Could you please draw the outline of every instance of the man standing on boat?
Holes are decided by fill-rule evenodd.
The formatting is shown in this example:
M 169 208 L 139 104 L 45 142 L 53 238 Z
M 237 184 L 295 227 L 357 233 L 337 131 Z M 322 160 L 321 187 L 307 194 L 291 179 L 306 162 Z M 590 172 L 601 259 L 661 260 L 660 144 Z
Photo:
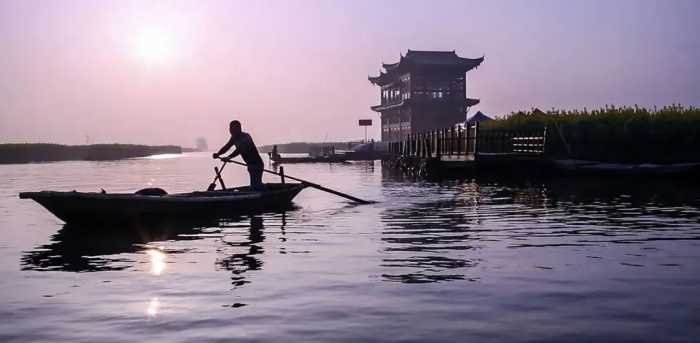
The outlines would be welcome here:
M 252 138 L 248 133 L 242 132 L 241 123 L 237 120 L 230 121 L 229 129 L 231 136 L 228 142 L 217 152 L 213 154 L 213 158 L 217 159 L 235 145 L 236 149 L 228 156 L 222 159 L 227 160 L 233 159 L 239 154 L 247 165 L 247 169 L 250 176 L 250 183 L 251 189 L 262 189 L 262 177 L 264 164 L 259 154 L 256 146 Z

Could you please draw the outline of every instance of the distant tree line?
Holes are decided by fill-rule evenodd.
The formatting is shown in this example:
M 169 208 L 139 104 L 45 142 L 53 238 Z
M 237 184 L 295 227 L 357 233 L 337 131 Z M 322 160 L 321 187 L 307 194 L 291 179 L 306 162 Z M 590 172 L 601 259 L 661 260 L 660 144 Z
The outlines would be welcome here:
M 37 143 L 30 144 L 0 144 L 0 163 L 18 163 L 41 162 L 73 160 L 89 160 L 93 161 L 106 160 L 115 160 L 127 158 L 141 157 L 158 154 L 171 153 L 182 153 L 181 147 L 168 145 L 162 146 L 133 145 L 129 144 L 105 144 L 83 145 L 74 146 L 68 145 Z

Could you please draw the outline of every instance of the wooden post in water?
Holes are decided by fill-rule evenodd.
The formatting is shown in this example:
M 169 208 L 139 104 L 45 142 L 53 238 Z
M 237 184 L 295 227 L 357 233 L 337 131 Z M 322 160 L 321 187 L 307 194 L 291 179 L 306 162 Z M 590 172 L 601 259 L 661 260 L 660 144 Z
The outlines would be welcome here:
M 465 138 L 465 155 L 469 155 L 470 151 L 470 127 L 467 123 L 466 127 Z
M 421 139 L 420 138 L 421 134 L 417 132 L 416 137 L 416 155 L 419 157 L 423 157 L 423 143 Z
M 417 156 L 418 154 L 418 143 L 417 134 L 414 134 L 412 135 L 413 139 L 413 156 Z
M 546 147 L 547 129 L 547 125 L 544 126 L 544 127 L 542 139 L 542 150 L 541 148 L 542 155 L 544 155 L 546 151 Z
M 419 133 L 417 139 L 418 137 L 419 152 L 418 154 L 420 158 L 424 156 L 424 146 L 423 137 L 422 133 Z
M 425 146 L 424 135 L 422 132 L 420 135 L 419 133 L 420 147 L 420 157 L 424 157 L 425 155 Z
M 425 157 L 429 157 L 429 148 L 428 139 L 428 135 L 429 134 L 425 133 L 422 135 L 423 149 L 423 156 Z
M 415 145 L 415 155 L 419 157 L 420 157 L 420 133 L 419 135 L 418 133 L 414 135 Z
M 285 184 L 285 177 L 284 170 L 284 166 L 280 166 L 279 168 L 279 172 L 282 185 L 283 184 Z
M 414 134 L 412 134 L 412 156 L 416 156 L 417 152 L 417 142 L 416 135 Z
M 474 158 L 475 160 L 478 159 L 479 147 L 479 142 L 478 142 L 480 138 L 479 135 L 479 124 L 477 121 L 474 125 L 475 130 L 474 135 Z
M 410 154 L 410 135 L 407 135 L 405 140 L 404 141 L 404 152 L 405 150 L 404 156 L 409 156 Z
M 432 138 L 433 144 L 432 142 L 433 147 L 433 151 L 435 155 L 435 156 L 439 158 L 438 147 L 437 142 L 437 138 L 436 131 L 432 130 L 434 131 L 431 131 Z
M 411 135 L 411 156 L 416 156 L 416 135 L 412 134 Z
M 447 142 L 447 129 L 445 128 L 443 129 L 442 130 L 442 134 L 443 154 L 445 155 L 449 155 L 449 150 Z
M 462 132 L 462 128 L 460 127 L 458 127 L 457 132 L 458 130 L 457 141 L 457 155 L 461 155 Z
M 443 129 L 442 132 L 443 140 L 442 138 L 443 146 L 443 155 L 449 155 L 448 140 L 447 129 Z
M 406 156 L 410 156 L 411 152 L 411 145 L 410 134 L 408 134 L 405 142 L 406 146 Z
M 411 134 L 411 156 L 415 156 L 416 152 L 416 143 L 415 134 Z
M 405 156 L 410 156 L 410 134 L 408 134 L 404 143 L 405 145 Z
M 421 142 L 420 135 L 418 132 L 415 136 L 416 144 L 416 156 L 421 157 L 421 153 L 422 146 Z
M 432 157 L 432 152 L 433 154 L 432 147 L 433 149 L 432 140 L 432 131 L 428 131 L 426 134 L 427 149 L 428 157 Z

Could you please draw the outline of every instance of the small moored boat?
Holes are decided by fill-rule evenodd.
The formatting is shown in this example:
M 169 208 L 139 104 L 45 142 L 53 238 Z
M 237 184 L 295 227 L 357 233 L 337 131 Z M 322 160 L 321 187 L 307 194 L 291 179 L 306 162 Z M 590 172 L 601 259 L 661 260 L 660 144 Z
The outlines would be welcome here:
M 348 159 L 346 155 L 336 154 L 334 155 L 330 155 L 311 157 L 313 156 L 289 157 L 271 157 L 271 161 L 276 164 L 304 163 L 340 163 L 347 162 Z
M 146 219 L 212 217 L 224 218 L 246 213 L 273 211 L 289 208 L 294 197 L 308 185 L 301 183 L 267 183 L 263 190 L 251 190 L 248 186 L 211 191 L 200 191 L 176 194 L 167 194 L 163 191 L 158 192 L 116 193 L 66 192 L 48 191 L 19 193 L 21 199 L 33 199 L 66 223 L 108 222 Z

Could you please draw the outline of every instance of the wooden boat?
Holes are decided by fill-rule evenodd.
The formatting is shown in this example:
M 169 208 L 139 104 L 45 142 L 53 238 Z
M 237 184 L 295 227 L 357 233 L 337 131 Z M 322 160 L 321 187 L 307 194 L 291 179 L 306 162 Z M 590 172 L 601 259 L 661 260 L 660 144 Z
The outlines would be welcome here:
M 31 199 L 39 203 L 56 216 L 67 223 L 121 222 L 146 219 L 181 218 L 226 218 L 240 214 L 281 210 L 290 207 L 292 199 L 308 185 L 301 183 L 268 183 L 263 190 L 252 190 L 248 187 L 229 188 L 224 190 L 206 191 L 198 191 L 187 193 L 154 195 L 127 193 L 97 193 L 44 191 L 38 192 L 25 192 L 18 194 L 21 199 Z
M 346 153 L 336 153 L 336 150 L 334 146 L 312 147 L 308 152 L 309 156 L 290 156 L 284 157 L 277 152 L 276 145 L 269 154 L 269 157 L 272 162 L 276 164 L 291 163 L 341 163 L 347 161 L 348 157 Z
M 280 157 L 282 156 L 275 157 L 271 157 L 272 162 L 276 164 L 293 163 L 342 163 L 347 161 L 348 157 L 343 154 L 333 154 L 335 155 L 313 156 L 291 157 Z

